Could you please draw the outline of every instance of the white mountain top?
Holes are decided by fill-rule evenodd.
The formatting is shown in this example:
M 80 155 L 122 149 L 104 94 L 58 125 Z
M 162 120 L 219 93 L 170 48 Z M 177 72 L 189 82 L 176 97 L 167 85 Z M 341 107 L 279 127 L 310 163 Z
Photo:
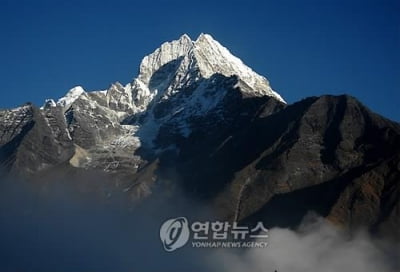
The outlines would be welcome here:
M 251 88 L 251 90 L 247 90 L 243 87 L 243 91 L 251 92 L 258 95 L 265 95 L 274 97 L 280 101 L 285 102 L 279 94 L 272 90 L 267 79 L 264 77 L 259 75 L 246 65 L 238 58 L 231 54 L 229 50 L 221 45 L 218 41 L 214 40 L 209 34 L 201 34 L 194 43 L 194 52 L 202 75 L 207 78 L 216 73 L 220 73 L 227 77 L 234 75 L 238 76 L 240 80 Z
M 57 101 L 57 105 L 59 105 L 64 108 L 66 108 L 70 106 L 76 99 L 78 99 L 81 94 L 85 93 L 84 89 L 80 86 L 77 86 L 69 90 L 65 96 L 61 98 Z
M 184 34 L 179 40 L 175 40 L 171 42 L 166 42 L 162 44 L 159 48 L 149 55 L 144 57 L 140 65 L 139 74 L 138 79 L 144 83 L 148 85 L 151 78 L 157 70 L 164 65 L 170 62 L 178 59 L 187 55 L 193 48 L 193 42 L 188 35 Z
M 130 83 L 124 86 L 119 83 L 113 84 L 108 90 L 86 93 L 81 86 L 73 87 L 66 95 L 58 100 L 56 104 L 67 110 L 82 94 L 88 94 L 92 96 L 105 101 L 106 106 L 118 111 L 129 111 L 132 113 L 136 113 L 145 111 L 150 103 L 157 98 L 161 100 L 168 98 L 185 87 L 193 83 L 202 79 L 206 79 L 216 74 L 221 74 L 227 77 L 234 75 L 238 77 L 238 85 L 241 89 L 243 93 L 255 96 L 270 96 L 275 98 L 280 101 L 285 103 L 282 97 L 271 88 L 267 79 L 255 72 L 247 66 L 238 58 L 231 54 L 229 50 L 223 46 L 209 34 L 201 34 L 194 42 L 188 35 L 184 34 L 177 40 L 164 43 L 152 53 L 144 57 L 140 65 L 138 76 Z M 53 103 L 47 102 L 48 106 Z
M 201 34 L 196 41 L 192 41 L 188 35 L 184 34 L 177 40 L 165 43 L 159 48 L 149 55 L 144 58 L 140 66 L 140 71 L 137 79 L 144 83 L 150 90 L 160 92 L 160 87 L 167 87 L 166 83 L 175 88 L 181 86 L 182 81 L 188 79 L 186 75 L 190 75 L 195 81 L 197 77 L 208 78 L 217 73 L 221 74 L 228 77 L 234 75 L 239 77 L 243 91 L 258 96 L 266 95 L 271 96 L 283 102 L 285 102 L 279 94 L 272 90 L 267 79 L 259 75 L 246 65 L 238 58 L 232 55 L 228 49 L 224 47 L 209 34 Z M 150 81 L 163 66 L 177 62 L 178 67 L 176 75 L 169 75 L 174 77 L 173 79 L 166 77 L 164 81 L 170 82 L 154 82 Z

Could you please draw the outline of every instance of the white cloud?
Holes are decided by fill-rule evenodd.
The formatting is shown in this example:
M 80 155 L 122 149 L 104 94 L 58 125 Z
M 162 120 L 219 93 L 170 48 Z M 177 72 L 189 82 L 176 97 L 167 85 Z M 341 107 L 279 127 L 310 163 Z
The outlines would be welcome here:
M 226 250 L 221 251 L 214 257 L 216 261 L 228 271 L 234 272 L 247 271 L 251 272 L 254 271 L 303 272 L 376 272 L 378 271 L 383 272 L 395 271 L 395 267 L 394 260 L 390 260 L 384 252 L 384 247 L 380 246 L 378 242 L 371 239 L 367 233 L 362 231 L 358 232 L 355 236 L 350 237 L 321 218 L 315 218 L 311 222 L 307 221 L 295 231 L 289 229 L 279 228 L 274 228 L 269 231 L 269 246 L 264 249 L 255 248 L 243 253 L 233 253 Z

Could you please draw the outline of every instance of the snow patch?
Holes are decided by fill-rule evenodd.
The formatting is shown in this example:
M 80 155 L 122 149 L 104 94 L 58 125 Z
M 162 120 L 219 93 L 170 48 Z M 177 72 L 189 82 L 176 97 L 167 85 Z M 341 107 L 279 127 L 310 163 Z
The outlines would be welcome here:
M 76 100 L 84 93 L 85 93 L 84 89 L 81 86 L 77 86 L 69 90 L 65 96 L 61 98 L 57 101 L 57 105 L 58 105 L 66 109 Z

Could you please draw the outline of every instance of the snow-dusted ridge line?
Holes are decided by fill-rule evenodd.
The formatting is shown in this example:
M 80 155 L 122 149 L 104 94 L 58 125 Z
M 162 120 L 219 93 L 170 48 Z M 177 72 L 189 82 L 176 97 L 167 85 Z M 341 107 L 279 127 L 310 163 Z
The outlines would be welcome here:
M 138 75 L 129 83 L 124 85 L 116 81 L 106 89 L 87 92 L 82 86 L 77 86 L 68 91 L 66 95 L 57 100 L 47 99 L 42 108 L 42 113 L 51 127 L 53 120 L 63 118 L 59 123 L 67 126 L 59 131 L 55 125 L 55 134 L 63 131 L 65 138 L 80 146 L 82 150 L 76 150 L 79 159 L 80 153 L 84 148 L 89 159 L 81 163 L 74 162 L 76 167 L 86 168 L 90 164 L 97 165 L 107 172 L 120 167 L 120 163 L 133 168 L 131 157 L 139 147 L 155 154 L 169 150 L 180 152 L 175 140 L 189 137 L 198 130 L 198 123 L 210 117 L 214 123 L 227 123 L 226 116 L 231 116 L 231 103 L 241 103 L 241 97 L 270 97 L 285 104 L 281 96 L 272 90 L 267 79 L 255 72 L 208 34 L 201 34 L 195 41 L 185 34 L 178 39 L 165 43 L 141 60 Z M 120 162 L 114 165 L 116 158 L 113 153 L 118 154 Z M 106 163 L 110 157 L 112 163 Z
M 66 108 L 68 107 L 86 91 L 80 86 L 76 86 L 68 91 L 66 95 L 58 100 L 56 104 L 64 108 Z
M 228 77 L 234 75 L 238 76 L 240 80 L 246 83 L 252 90 L 253 94 L 271 96 L 284 103 L 286 103 L 281 96 L 272 89 L 267 79 L 253 71 L 250 67 L 246 66 L 240 59 L 232 54 L 228 49 L 223 46 L 210 35 L 202 33 L 194 43 L 195 51 L 198 59 L 204 60 L 203 62 L 199 62 L 200 69 L 204 77 L 208 78 L 209 77 L 216 73 L 220 73 Z
M 107 96 L 107 103 L 122 104 L 117 102 L 123 99 L 124 111 L 128 108 L 133 112 L 141 112 L 146 110 L 149 103 L 158 95 L 166 91 L 167 96 L 175 89 L 183 84 L 180 80 L 185 77 L 193 76 L 195 81 L 199 77 L 208 78 L 217 73 L 221 74 L 228 77 L 233 75 L 237 75 L 243 86 L 243 91 L 256 96 L 271 96 L 284 103 L 286 103 L 282 97 L 271 88 L 268 80 L 264 77 L 256 73 L 211 36 L 211 35 L 202 33 L 196 40 L 192 40 L 187 34 L 183 34 L 179 39 L 164 43 L 149 55 L 145 56 L 141 62 L 138 76 L 131 82 L 119 89 L 119 93 L 117 96 L 115 90 L 111 90 L 113 85 L 108 90 L 89 92 L 102 96 Z M 150 81 L 156 72 L 162 67 L 167 64 L 177 60 L 181 60 L 176 75 L 169 75 L 175 78 L 170 82 L 159 82 L 150 87 Z M 77 86 L 68 91 L 66 95 L 58 100 L 56 104 L 64 108 L 68 108 L 77 99 L 86 92 L 81 86 Z M 54 106 L 54 102 L 48 99 L 43 107 L 48 106 Z M 166 98 L 165 94 L 162 98 Z

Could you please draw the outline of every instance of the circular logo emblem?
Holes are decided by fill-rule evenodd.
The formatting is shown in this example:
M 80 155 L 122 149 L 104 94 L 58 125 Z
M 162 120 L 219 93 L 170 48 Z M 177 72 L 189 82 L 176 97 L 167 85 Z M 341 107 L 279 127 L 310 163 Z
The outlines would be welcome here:
M 164 248 L 167 252 L 171 252 L 177 249 L 182 247 L 186 244 L 189 239 L 190 232 L 189 229 L 188 220 L 184 217 L 180 217 L 178 218 L 170 219 L 164 222 L 160 229 L 160 237 Z

